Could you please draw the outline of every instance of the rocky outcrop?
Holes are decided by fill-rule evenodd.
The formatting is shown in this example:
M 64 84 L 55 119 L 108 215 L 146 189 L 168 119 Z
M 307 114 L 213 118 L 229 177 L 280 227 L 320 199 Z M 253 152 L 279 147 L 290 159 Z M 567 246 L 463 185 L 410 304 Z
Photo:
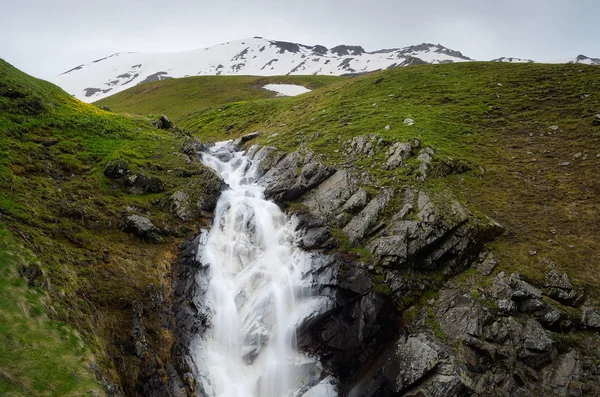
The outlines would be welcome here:
M 383 190 L 367 204 L 365 208 L 352 218 L 348 224 L 343 229 L 348 237 L 350 244 L 355 245 L 365 238 L 368 234 L 372 232 L 373 228 L 376 224 L 380 213 L 389 201 L 393 193 L 389 190 Z
M 126 218 L 124 225 L 124 230 L 150 242 L 157 243 L 161 241 L 160 235 L 160 231 L 148 218 L 138 215 L 131 215 Z
M 259 180 L 265 187 L 265 194 L 275 200 L 280 202 L 292 200 L 299 197 L 310 189 L 318 185 L 334 173 L 334 169 L 321 163 L 314 153 L 306 149 L 302 149 L 286 155 L 269 169 Z
M 152 122 L 155 127 L 159 129 L 170 129 L 173 125 L 172 123 L 167 116 L 161 114 L 158 119 L 157 119 Z

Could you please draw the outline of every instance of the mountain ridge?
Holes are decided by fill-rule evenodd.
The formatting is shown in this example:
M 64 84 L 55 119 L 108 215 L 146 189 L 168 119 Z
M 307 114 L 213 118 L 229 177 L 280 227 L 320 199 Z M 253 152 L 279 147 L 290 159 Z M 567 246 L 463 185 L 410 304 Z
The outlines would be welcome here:
M 126 52 L 115 53 L 86 64 L 81 64 L 55 77 L 52 81 L 74 96 L 86 102 L 96 101 L 137 84 L 173 78 L 208 75 L 248 75 L 265 76 L 288 75 L 337 75 L 360 74 L 396 67 L 423 64 L 436 64 L 475 61 L 462 53 L 439 44 L 425 43 L 396 48 L 367 51 L 360 45 L 339 45 L 329 48 L 322 45 L 311 45 L 253 37 L 187 51 L 167 53 L 148 53 Z M 575 58 L 550 63 L 569 63 L 600 64 L 600 59 L 580 55 Z M 492 61 L 513 62 L 529 62 L 533 60 L 504 57 Z

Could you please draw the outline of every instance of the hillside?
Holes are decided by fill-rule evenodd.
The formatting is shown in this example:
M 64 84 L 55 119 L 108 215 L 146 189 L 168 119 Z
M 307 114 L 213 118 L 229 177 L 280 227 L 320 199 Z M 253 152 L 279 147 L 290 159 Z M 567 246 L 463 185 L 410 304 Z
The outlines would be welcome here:
M 600 83 L 600 69 L 591 66 L 484 63 L 469 63 L 410 67 L 391 70 L 331 85 L 297 98 L 231 104 L 220 109 L 201 109 L 178 122 L 202 140 L 230 139 L 254 131 L 264 132 L 258 142 L 291 151 L 303 145 L 324 155 L 328 164 L 353 168 L 364 174 L 374 192 L 382 187 L 414 182 L 415 164 L 393 170 L 385 170 L 386 151 L 393 142 L 420 139 L 421 145 L 433 147 L 438 162 L 465 163 L 470 171 L 426 182 L 434 189 L 449 189 L 471 208 L 489 215 L 506 227 L 509 232 L 495 243 L 494 250 L 504 271 L 520 273 L 529 279 L 543 282 L 546 257 L 595 296 L 600 296 L 599 241 L 598 211 L 600 184 L 596 177 L 600 169 L 600 128 L 592 123 L 600 108 L 600 97 L 595 89 Z M 359 136 L 367 137 L 375 133 L 385 142 L 377 155 L 350 160 L 347 154 L 348 142 Z M 413 126 L 403 122 L 409 118 L 415 121 Z
M 600 180 L 600 69 L 594 66 L 499 62 L 409 66 L 351 78 L 312 76 L 262 77 L 194 77 L 146 83 L 96 103 L 123 113 L 143 115 L 163 113 L 177 121 L 116 114 L 82 102 L 52 84 L 32 78 L 0 60 L 0 264 L 0 318 L 0 391 L 9 395 L 80 395 L 86 392 L 142 396 L 197 395 L 204 386 L 189 359 L 192 337 L 206 329 L 210 321 L 203 295 L 206 268 L 197 252 L 203 246 L 201 230 L 211 227 L 216 198 L 224 187 L 221 178 L 200 163 L 197 153 L 212 142 L 235 139 L 257 131 L 243 141 L 251 159 L 259 164 L 266 192 L 299 220 L 297 233 L 303 234 L 302 247 L 332 259 L 329 265 L 316 261 L 326 286 L 319 291 L 333 306 L 309 321 L 297 334 L 300 347 L 319 356 L 324 369 L 338 380 L 340 396 L 433 395 L 501 395 L 506 392 L 548 396 L 593 395 L 598 391 L 600 268 Z M 266 82 L 289 82 L 316 88 L 297 97 L 276 98 L 259 88 Z
M 198 162 L 187 157 L 192 139 L 175 130 L 158 129 L 148 120 L 115 115 L 79 101 L 52 84 L 30 77 L 0 59 L 0 242 L 0 317 L 0 395 L 76 396 L 122 390 L 131 396 L 145 382 L 157 377 L 170 357 L 173 343 L 171 326 L 161 321 L 172 286 L 171 266 L 177 253 L 177 245 L 189 234 L 195 234 L 203 219 L 199 212 L 211 205 L 211 195 L 220 190 L 220 181 Z M 173 193 L 186 198 L 188 193 L 200 206 L 184 209 L 172 200 Z M 153 224 L 143 223 L 147 217 Z
M 277 97 L 277 93 L 263 88 L 266 84 L 290 84 L 304 86 L 309 89 L 315 89 L 336 81 L 342 81 L 344 77 L 324 76 L 289 76 L 267 77 L 245 76 L 199 76 L 176 79 L 169 79 L 138 85 L 95 102 L 99 106 L 107 106 L 112 110 L 119 113 L 129 113 L 143 115 L 164 113 L 173 119 L 177 119 L 196 109 L 211 107 L 229 103 Z

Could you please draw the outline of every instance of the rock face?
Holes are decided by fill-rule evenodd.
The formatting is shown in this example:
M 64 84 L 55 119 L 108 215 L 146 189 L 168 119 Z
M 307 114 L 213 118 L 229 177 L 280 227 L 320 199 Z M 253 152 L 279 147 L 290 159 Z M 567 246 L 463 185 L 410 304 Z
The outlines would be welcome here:
M 324 368 L 310 374 L 311 380 L 299 396 L 314 397 L 336 392 L 341 397 L 401 396 L 405 397 L 506 396 L 575 396 L 600 395 L 600 378 L 595 351 L 597 336 L 589 334 L 589 353 L 565 341 L 570 330 L 600 331 L 600 312 L 570 280 L 551 265 L 544 285 L 535 286 L 516 275 L 494 274 L 499 264 L 492 254 L 484 250 L 485 244 L 504 231 L 501 225 L 484 216 L 475 215 L 453 198 L 427 190 L 418 183 L 395 190 L 384 188 L 370 196 L 350 169 L 336 170 L 325 165 L 307 148 L 286 155 L 274 148 L 254 146 L 247 151 L 251 159 L 259 162 L 258 177 L 270 196 L 277 201 L 297 200 L 303 206 L 291 217 L 296 227 L 297 244 L 314 254 L 312 294 L 329 303 L 300 324 L 297 335 L 299 348 L 320 358 Z M 171 391 L 190 395 L 205 396 L 211 385 L 197 384 L 194 375 L 197 370 L 188 354 L 192 338 L 209 325 L 210 313 L 204 300 L 208 285 L 208 270 L 196 253 L 206 240 L 207 230 L 181 246 L 178 282 L 174 291 L 177 340 Z M 421 148 L 417 158 L 419 163 L 418 178 L 443 175 L 446 160 L 433 162 L 434 153 L 430 148 Z M 388 153 L 385 168 L 399 166 L 421 145 L 415 143 L 394 143 Z M 178 217 L 186 217 L 190 202 L 187 192 L 176 192 L 169 198 L 170 210 Z M 362 247 L 369 258 L 364 261 L 343 250 L 330 253 L 340 243 L 334 237 L 342 229 L 352 247 Z M 352 156 L 367 156 L 378 147 L 367 145 L 377 139 L 357 140 L 349 142 Z M 469 277 L 482 277 L 489 281 L 476 289 L 461 281 L 461 273 L 470 268 L 474 270 Z M 154 230 L 150 221 L 136 218 L 141 230 Z M 260 348 L 257 344 L 246 359 L 252 362 Z M 139 349 L 144 350 L 144 330 L 140 328 Z M 108 173 L 118 175 L 123 166 L 114 165 Z
M 271 168 L 266 173 L 259 181 L 266 187 L 265 194 L 277 201 L 288 201 L 297 198 L 309 190 L 322 182 L 335 172 L 333 168 L 323 165 L 310 150 L 301 150 L 286 155 Z

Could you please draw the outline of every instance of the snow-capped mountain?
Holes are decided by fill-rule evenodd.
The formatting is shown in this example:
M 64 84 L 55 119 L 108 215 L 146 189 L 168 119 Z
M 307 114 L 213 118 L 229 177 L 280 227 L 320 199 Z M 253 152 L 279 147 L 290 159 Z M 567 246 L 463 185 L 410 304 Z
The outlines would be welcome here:
M 368 52 L 361 47 L 341 45 L 329 49 L 321 45 L 310 46 L 255 37 L 251 39 L 233 41 L 205 48 L 182 52 L 154 54 L 146 53 L 118 53 L 74 68 L 56 77 L 53 82 L 78 98 L 87 102 L 95 101 L 123 90 L 140 83 L 171 78 L 204 75 L 286 75 L 290 74 L 303 75 L 317 74 L 322 75 L 339 75 L 366 72 L 400 66 L 428 63 L 435 64 L 439 63 L 460 62 L 472 60 L 459 52 L 451 50 L 440 45 L 427 44 Z
M 513 63 L 532 63 L 536 62 L 530 59 L 526 59 L 510 57 L 503 57 L 495 59 L 494 59 L 489 62 L 494 62 Z
M 367 52 L 362 47 L 342 45 L 330 48 L 319 45 L 311 46 L 295 43 L 270 40 L 259 37 L 234 41 L 213 46 L 189 51 L 170 53 L 117 53 L 74 68 L 56 77 L 53 81 L 69 93 L 86 102 L 95 101 L 141 83 L 172 78 L 202 75 L 259 75 L 270 76 L 294 74 L 299 75 L 338 75 L 362 73 L 395 67 L 428 63 L 433 64 L 473 61 L 460 52 L 449 49 L 443 46 L 425 43 L 413 46 Z M 555 61 L 549 63 L 577 63 L 595 65 L 600 65 L 600 59 L 580 55 L 575 58 Z M 491 61 L 496 62 L 530 63 L 535 61 L 528 59 L 502 57 Z

